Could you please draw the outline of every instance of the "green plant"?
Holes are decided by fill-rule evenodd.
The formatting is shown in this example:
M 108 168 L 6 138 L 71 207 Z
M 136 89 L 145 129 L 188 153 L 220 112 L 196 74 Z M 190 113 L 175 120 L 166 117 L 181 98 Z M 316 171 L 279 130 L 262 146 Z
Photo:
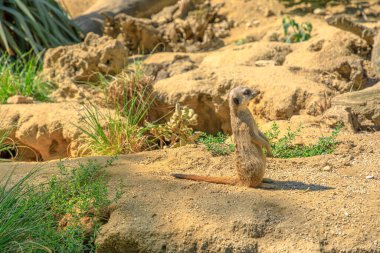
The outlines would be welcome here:
M 283 158 L 305 157 L 309 157 L 319 155 L 329 154 L 334 152 L 335 148 L 337 144 L 336 138 L 342 127 L 341 123 L 335 128 L 330 136 L 324 137 L 320 137 L 317 143 L 309 145 L 304 146 L 296 145 L 294 143 L 295 138 L 299 135 L 302 129 L 303 128 L 299 127 L 293 132 L 289 127 L 285 134 L 280 138 L 281 132 L 278 125 L 275 121 L 272 125 L 271 129 L 267 132 L 265 134 L 268 138 L 271 144 L 272 152 L 274 157 Z
M 41 66 L 37 58 L 29 53 L 27 54 L 21 55 L 16 59 L 5 54 L 0 56 L 0 103 L 5 103 L 10 96 L 17 95 L 30 96 L 39 101 L 49 101 L 49 94 L 53 87 L 50 83 L 42 81 L 42 80 L 38 75 L 41 69 Z
M 248 43 L 248 40 L 244 38 L 242 39 L 238 39 L 240 40 L 235 41 L 235 45 L 240 46 L 245 44 Z
M 284 41 L 287 43 L 296 43 L 305 41 L 310 39 L 311 35 L 312 28 L 312 24 L 308 22 L 305 22 L 300 25 L 292 18 L 288 16 L 284 16 L 286 17 L 283 17 L 282 24 L 285 36 Z M 289 30 L 291 27 L 292 31 Z
M 99 226 L 106 220 L 105 212 L 110 202 L 107 189 L 108 179 L 104 169 L 111 164 L 114 158 L 110 158 L 104 166 L 95 161 L 90 161 L 85 164 L 79 164 L 70 170 L 61 163 L 59 164 L 60 174 L 52 178 L 49 182 L 38 187 L 29 185 L 36 172 L 37 168 L 10 186 L 11 176 L 6 177 L 4 181 L 0 186 L 0 238 L 0 252 L 95 252 L 95 239 Z
M 80 34 L 78 29 L 74 23 L 68 17 L 65 12 L 55 0 L 4 0 L 0 2 L 0 14 L 1 18 L 0 27 L 0 50 L 8 52 L 9 55 L 22 54 L 31 50 L 36 54 L 40 53 L 44 48 L 56 47 L 60 45 L 76 43 L 80 41 Z
M 3 179 L 0 188 L 0 252 L 50 252 L 50 248 L 54 247 L 55 241 L 58 237 L 54 225 L 55 222 L 52 213 L 48 211 L 49 209 L 46 196 L 43 192 L 39 192 L 34 188 L 29 186 L 27 183 L 35 174 L 37 170 L 34 170 L 19 180 L 12 186 L 10 186 L 11 175 Z
M 106 96 L 107 106 L 111 106 L 115 110 L 100 110 L 93 104 L 85 105 L 82 123 L 77 126 L 84 134 L 83 143 L 80 148 L 80 155 L 86 154 L 93 155 L 113 155 L 131 153 L 142 151 L 150 147 L 147 135 L 148 128 L 143 125 L 147 119 L 149 110 L 155 102 L 155 97 L 152 86 L 153 80 L 151 77 L 146 75 L 141 63 L 137 62 L 117 76 L 99 76 L 99 83 L 94 84 L 104 89 Z
M 113 107 L 117 107 L 122 108 L 131 100 L 136 100 L 133 110 L 134 112 L 138 111 L 139 105 L 145 103 L 145 101 L 151 101 L 152 106 L 155 102 L 155 99 L 153 91 L 153 85 L 154 79 L 152 76 L 146 75 L 143 65 L 140 61 L 135 61 L 131 64 L 129 64 L 128 68 L 116 76 L 105 76 L 101 75 L 99 79 L 100 81 L 100 85 L 105 91 L 106 96 L 107 104 Z
M 222 133 L 216 133 L 218 134 L 214 136 L 206 133 L 202 133 L 202 134 L 198 141 L 206 146 L 206 149 L 214 156 L 223 156 L 228 155 L 231 153 L 235 151 L 235 145 L 226 143 L 227 137 L 227 136 Z
M 175 109 L 175 111 L 168 122 L 165 124 L 157 125 L 145 122 L 150 133 L 154 138 L 154 139 L 159 141 L 159 148 L 168 147 L 178 147 L 190 144 L 194 144 L 199 137 L 201 133 L 197 132 L 194 132 L 191 126 L 194 126 L 198 124 L 197 120 L 197 116 L 191 108 L 190 110 L 187 106 L 181 107 L 177 102 Z
M 11 157 L 13 156 L 12 151 L 15 147 L 15 145 L 13 141 L 9 136 L 12 130 L 13 129 L 7 129 L 9 130 L 4 129 L 0 129 L 0 154 L 2 158 L 4 154 L 6 157 Z M 1 162 L 1 157 L 0 160 Z
M 153 97 L 147 94 L 148 100 L 141 101 L 140 97 L 136 95 L 132 95 L 131 99 L 123 102 L 125 103 L 120 109 L 117 104 L 114 111 L 108 110 L 105 112 L 98 109 L 95 105 L 91 104 L 84 107 L 84 111 L 82 124 L 77 127 L 84 133 L 83 144 L 80 148 L 84 154 L 87 153 L 91 155 L 113 155 L 140 152 L 145 149 L 148 144 L 147 136 L 143 135 L 149 130 L 145 127 L 142 124 L 153 102 Z
M 70 171 L 63 163 L 59 163 L 60 174 L 59 177 L 54 176 L 49 182 L 46 191 L 48 195 L 48 203 L 49 207 L 59 221 L 58 226 L 58 230 L 62 237 L 62 241 L 57 252 L 93 252 L 95 249 L 94 242 L 97 231 L 105 217 L 105 210 L 111 202 L 108 198 L 108 193 L 107 186 L 109 179 L 104 168 L 112 164 L 113 157 L 104 166 L 95 161 L 91 160 L 84 164 L 80 163 Z

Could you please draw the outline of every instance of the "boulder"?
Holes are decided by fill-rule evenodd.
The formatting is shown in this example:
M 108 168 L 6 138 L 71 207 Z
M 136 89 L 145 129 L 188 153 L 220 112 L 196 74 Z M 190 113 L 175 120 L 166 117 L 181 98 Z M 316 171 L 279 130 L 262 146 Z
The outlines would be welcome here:
M 359 91 L 351 92 L 343 94 L 337 96 L 332 99 L 332 107 L 346 107 L 351 108 L 352 112 L 358 119 L 361 128 L 366 128 L 371 127 L 380 128 L 380 83 L 378 83 L 372 87 Z
M 159 11 L 164 7 L 170 5 L 175 4 L 178 0 L 98 0 L 93 4 L 85 11 L 80 15 L 75 18 L 75 22 L 77 23 L 84 33 L 95 32 L 93 33 L 102 34 L 103 22 L 106 16 L 112 17 L 120 13 L 124 13 L 136 17 L 147 17 Z
M 0 105 L 0 118 L 1 116 L 0 130 L 11 130 L 10 136 L 20 149 L 18 158 L 22 160 L 48 160 L 64 158 L 75 154 L 76 142 L 81 132 L 75 125 L 79 125 L 80 119 L 81 105 L 74 103 L 65 104 L 57 103 L 43 103 L 39 104 L 31 104 L 27 106 L 21 104 L 7 105 Z
M 375 37 L 374 41 L 374 45 L 372 51 L 371 59 L 373 68 L 377 76 L 380 77 L 380 33 L 378 33 Z
M 57 87 L 52 96 L 55 101 L 72 100 L 79 100 L 90 97 L 95 97 L 91 94 L 91 90 L 85 89 L 79 85 L 88 82 L 98 82 L 100 75 L 115 75 L 121 72 L 128 64 L 128 49 L 119 41 L 106 36 L 101 37 L 93 33 L 89 33 L 83 42 L 79 44 L 59 47 L 47 50 L 44 59 L 43 70 L 41 74 L 44 79 L 53 82 Z
M 208 1 L 200 2 L 188 0 L 181 0 L 176 4 L 165 8 L 160 12 L 154 15 L 150 18 L 137 18 L 123 13 L 106 19 L 104 23 L 104 34 L 122 40 L 128 47 L 132 51 L 138 53 L 142 52 L 147 53 L 157 51 L 170 51 L 195 52 L 212 50 L 220 47 L 224 45 L 222 39 L 229 35 L 229 30 L 232 23 L 227 20 L 227 18 L 219 13 L 221 6 L 220 4 L 212 4 Z
M 256 117 L 267 120 L 288 120 L 294 115 L 303 115 L 320 116 L 331 107 L 331 101 L 332 97 L 351 90 L 358 90 L 368 87 L 373 80 L 369 80 L 367 73 L 370 66 L 368 44 L 350 33 L 345 32 L 330 26 L 318 19 L 308 18 L 315 28 L 314 32 L 318 35 L 305 42 L 292 44 L 268 40 L 267 36 L 274 32 L 282 33 L 280 26 L 272 27 L 261 40 L 239 45 L 231 45 L 212 52 L 199 54 L 176 54 L 178 59 L 169 57 L 167 53 L 160 53 L 152 55 L 144 62 L 150 70 L 158 79 L 154 86 L 159 106 L 156 117 L 160 118 L 174 108 L 175 103 L 179 102 L 192 108 L 199 116 L 198 130 L 208 131 L 214 133 L 219 131 L 230 132 L 229 110 L 227 101 L 229 90 L 239 84 L 258 89 L 262 92 L 249 107 Z M 174 64 L 179 71 L 173 72 Z M 278 19 L 279 25 L 282 20 Z
M 58 83 L 68 81 L 69 83 L 73 83 L 93 81 L 97 81 L 99 77 L 99 74 L 109 74 L 114 75 L 119 73 L 128 65 L 128 50 L 122 43 L 115 39 L 105 36 L 101 37 L 95 34 L 91 33 L 86 36 L 84 42 L 78 44 L 66 46 L 62 46 L 52 49 L 48 49 L 45 55 L 44 60 L 42 76 L 46 79 Z

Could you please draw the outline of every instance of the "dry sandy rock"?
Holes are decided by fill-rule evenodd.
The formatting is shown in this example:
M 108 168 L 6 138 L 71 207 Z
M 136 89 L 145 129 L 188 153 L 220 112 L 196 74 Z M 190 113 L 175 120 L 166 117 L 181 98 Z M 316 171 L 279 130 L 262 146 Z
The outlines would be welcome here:
M 74 124 L 79 124 L 80 118 L 81 106 L 75 103 L 65 104 L 45 104 L 31 104 L 27 106 L 21 104 L 9 105 L 0 105 L 1 119 L 0 130 L 8 129 L 12 130 L 10 137 L 15 141 L 20 148 L 18 158 L 22 160 L 49 160 L 63 158 L 70 156 L 74 154 L 76 145 L 75 140 L 79 137 L 80 132 Z
M 59 3 L 63 6 L 70 16 L 74 18 L 82 14 L 83 13 L 97 2 L 99 0 L 83 0 L 79 1 L 75 0 L 58 0 Z
M 332 99 L 332 108 L 342 106 L 351 108 L 353 114 L 355 114 L 359 121 L 361 127 L 365 129 L 369 127 L 373 127 L 380 128 L 380 82 L 372 87 L 359 91 L 342 94 L 337 96 Z
M 96 0 L 86 0 L 78 5 L 78 1 L 68 0 L 62 0 L 71 13 L 82 13 L 74 19 L 75 21 L 85 33 L 93 32 L 98 34 L 102 34 L 103 21 L 107 15 L 113 17 L 113 16 L 120 13 L 125 13 L 125 14 L 137 17 L 147 17 L 159 11 L 164 7 L 176 3 L 178 0 Z M 89 7 L 84 11 L 81 9 L 77 9 L 83 6 Z
M 123 41 L 131 51 L 137 52 L 168 51 L 197 52 L 198 51 L 211 50 L 225 45 L 221 39 L 229 35 L 229 30 L 231 23 L 227 21 L 226 17 L 218 14 L 221 5 L 213 5 L 208 1 L 202 2 L 191 0 L 182 0 L 176 4 L 165 8 L 160 12 L 154 15 L 150 19 L 142 18 L 137 18 L 124 14 L 117 15 L 113 18 L 108 18 L 105 23 L 104 34 L 105 34 Z
M 128 65 L 128 50 L 121 42 L 106 36 L 101 37 L 90 32 L 86 37 L 83 43 L 67 46 L 63 46 L 47 50 L 44 60 L 43 70 L 42 74 L 45 78 L 58 84 L 63 82 L 74 83 L 98 80 L 98 73 L 103 74 L 109 74 L 114 75 L 119 73 Z
M 67 46 L 63 46 L 47 50 L 44 60 L 43 70 L 41 74 L 43 78 L 56 84 L 57 88 L 51 96 L 58 102 L 70 100 L 79 101 L 85 98 L 94 98 L 93 90 L 84 88 L 79 85 L 88 82 L 96 82 L 99 78 L 99 74 L 107 75 L 105 74 L 115 75 L 121 72 L 128 64 L 128 49 L 119 41 L 106 36 L 101 37 L 90 32 L 86 37 L 83 43 Z
M 322 20 L 308 17 L 307 21 L 312 22 L 314 27 L 312 39 L 302 43 L 291 44 L 269 41 L 264 34 L 260 40 L 240 45 L 231 45 L 212 52 L 199 54 L 182 54 L 181 58 L 186 60 L 176 61 L 176 68 L 182 70 L 174 74 L 167 63 L 171 59 L 167 53 L 160 53 L 152 55 L 144 62 L 148 67 L 152 66 L 159 71 L 153 72 L 158 80 L 154 87 L 158 95 L 158 100 L 161 104 L 157 115 L 157 119 L 166 114 L 179 102 L 192 108 L 199 116 L 199 122 L 198 129 L 213 132 L 222 131 L 229 132 L 230 128 L 227 98 L 229 89 L 239 85 L 244 85 L 259 89 L 262 93 L 251 106 L 252 111 L 257 117 L 268 120 L 285 120 L 299 114 L 304 115 L 319 116 L 331 107 L 331 98 L 341 93 L 367 87 L 373 81 L 367 75 L 370 64 L 368 57 L 370 52 L 366 43 L 351 33 L 342 31 L 328 25 Z M 281 32 L 281 26 L 272 26 L 263 27 L 267 35 L 275 32 Z M 273 17 L 273 23 L 281 24 L 281 18 Z
M 355 115 L 352 111 L 351 107 L 341 106 L 336 106 L 329 108 L 323 115 L 321 122 L 322 126 L 324 124 L 331 128 L 336 128 L 339 124 L 343 124 L 344 128 L 349 131 L 352 132 L 356 132 L 361 129 L 360 124 L 358 121 L 357 115 Z
M 375 38 L 374 47 L 372 51 L 372 56 L 371 54 L 372 60 L 372 65 L 378 77 L 380 77 L 380 31 Z

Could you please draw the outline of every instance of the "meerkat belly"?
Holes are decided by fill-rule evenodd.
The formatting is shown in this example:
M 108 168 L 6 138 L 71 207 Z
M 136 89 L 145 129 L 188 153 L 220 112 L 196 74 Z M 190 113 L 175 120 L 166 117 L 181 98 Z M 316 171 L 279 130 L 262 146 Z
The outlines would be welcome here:
M 261 148 L 251 143 L 251 138 L 247 131 L 238 131 L 235 137 L 236 150 L 237 160 L 237 170 L 240 181 L 243 185 L 254 187 L 258 186 L 261 182 L 264 175 L 266 163 L 265 157 L 262 152 Z

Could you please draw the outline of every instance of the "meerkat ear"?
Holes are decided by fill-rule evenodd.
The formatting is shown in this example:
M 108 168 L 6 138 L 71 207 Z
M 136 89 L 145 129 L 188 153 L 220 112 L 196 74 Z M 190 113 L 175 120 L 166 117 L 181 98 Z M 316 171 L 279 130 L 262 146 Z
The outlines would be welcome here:
M 240 102 L 239 98 L 233 98 L 234 103 L 237 105 L 241 104 L 240 103 Z

